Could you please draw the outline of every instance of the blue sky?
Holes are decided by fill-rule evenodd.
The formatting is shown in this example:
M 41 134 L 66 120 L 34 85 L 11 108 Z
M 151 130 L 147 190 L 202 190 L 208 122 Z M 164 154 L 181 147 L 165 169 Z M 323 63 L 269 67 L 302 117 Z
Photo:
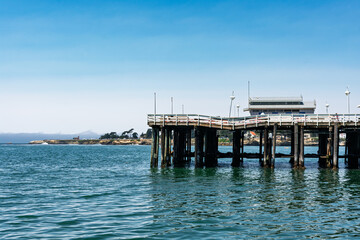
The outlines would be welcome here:
M 158 112 L 166 113 L 170 111 L 170 96 L 175 98 L 175 111 L 179 113 L 184 103 L 186 113 L 228 116 L 229 96 L 234 89 L 236 96 L 236 104 L 247 107 L 247 81 L 251 81 L 251 95 L 256 96 L 297 96 L 302 94 L 306 100 L 317 99 L 317 113 L 325 113 L 325 102 L 329 103 L 331 112 L 346 112 L 345 88 L 350 86 L 352 111 L 360 113 L 356 107 L 360 102 L 360 1 L 148 1 L 44 1 L 34 1 L 0 0 L 0 114 L 0 132 L 60 132 L 73 133 L 91 130 L 96 132 L 119 131 L 133 127 L 139 131 L 146 130 L 146 114 L 153 112 L 152 99 L 154 91 L 158 94 Z

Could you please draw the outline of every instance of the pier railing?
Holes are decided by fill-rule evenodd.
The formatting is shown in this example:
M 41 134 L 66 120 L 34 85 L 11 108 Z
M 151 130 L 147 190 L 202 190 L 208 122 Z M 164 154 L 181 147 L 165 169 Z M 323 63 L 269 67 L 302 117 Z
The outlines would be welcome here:
M 250 128 L 264 126 L 270 126 L 276 124 L 280 126 L 290 126 L 295 124 L 306 125 L 317 127 L 334 125 L 336 122 L 341 126 L 358 126 L 360 119 L 359 120 L 360 115 L 356 114 L 285 114 L 263 115 L 240 117 L 224 118 L 220 117 L 192 114 L 148 114 L 147 120 L 149 126 L 200 126 L 221 129 L 226 129 L 230 130 Z

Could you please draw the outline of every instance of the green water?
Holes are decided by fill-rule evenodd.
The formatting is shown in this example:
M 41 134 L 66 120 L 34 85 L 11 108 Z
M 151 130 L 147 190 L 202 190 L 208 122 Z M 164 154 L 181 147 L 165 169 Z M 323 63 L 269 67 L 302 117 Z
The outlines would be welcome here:
M 360 239 L 360 171 L 345 169 L 342 162 L 339 170 L 318 169 L 316 159 L 306 159 L 306 170 L 292 170 L 287 159 L 277 159 L 275 169 L 264 169 L 259 167 L 258 160 L 245 159 L 244 168 L 231 168 L 231 159 L 221 159 L 218 169 L 196 169 L 192 166 L 181 169 L 149 169 L 150 146 L 64 146 L 0 145 L 0 239 L 123 239 L 139 238 L 164 239 L 252 239 L 327 239 L 331 238 L 348 239 Z M 257 147 L 246 147 L 246 152 L 257 151 Z M 280 146 L 278 151 L 286 153 L 290 149 Z M 307 147 L 306 152 L 316 152 L 317 148 Z M 232 149 L 228 147 L 220 147 L 221 151 L 226 152 Z

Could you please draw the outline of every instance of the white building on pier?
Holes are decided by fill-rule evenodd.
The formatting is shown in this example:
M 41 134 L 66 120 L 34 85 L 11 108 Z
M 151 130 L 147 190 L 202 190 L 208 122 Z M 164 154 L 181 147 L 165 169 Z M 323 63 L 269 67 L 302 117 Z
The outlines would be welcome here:
M 243 111 L 249 111 L 250 115 L 271 114 L 314 114 L 316 107 L 316 101 L 304 102 L 302 96 L 298 97 L 255 97 L 249 98 L 248 107 Z

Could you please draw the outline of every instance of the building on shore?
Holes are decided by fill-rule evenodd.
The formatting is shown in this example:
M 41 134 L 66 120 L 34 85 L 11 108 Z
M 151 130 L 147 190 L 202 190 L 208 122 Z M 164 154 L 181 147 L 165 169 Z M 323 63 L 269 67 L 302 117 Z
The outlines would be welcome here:
M 249 111 L 250 115 L 271 114 L 314 114 L 316 107 L 316 101 L 304 102 L 302 96 L 298 97 L 255 97 L 249 98 L 248 107 L 243 111 Z

